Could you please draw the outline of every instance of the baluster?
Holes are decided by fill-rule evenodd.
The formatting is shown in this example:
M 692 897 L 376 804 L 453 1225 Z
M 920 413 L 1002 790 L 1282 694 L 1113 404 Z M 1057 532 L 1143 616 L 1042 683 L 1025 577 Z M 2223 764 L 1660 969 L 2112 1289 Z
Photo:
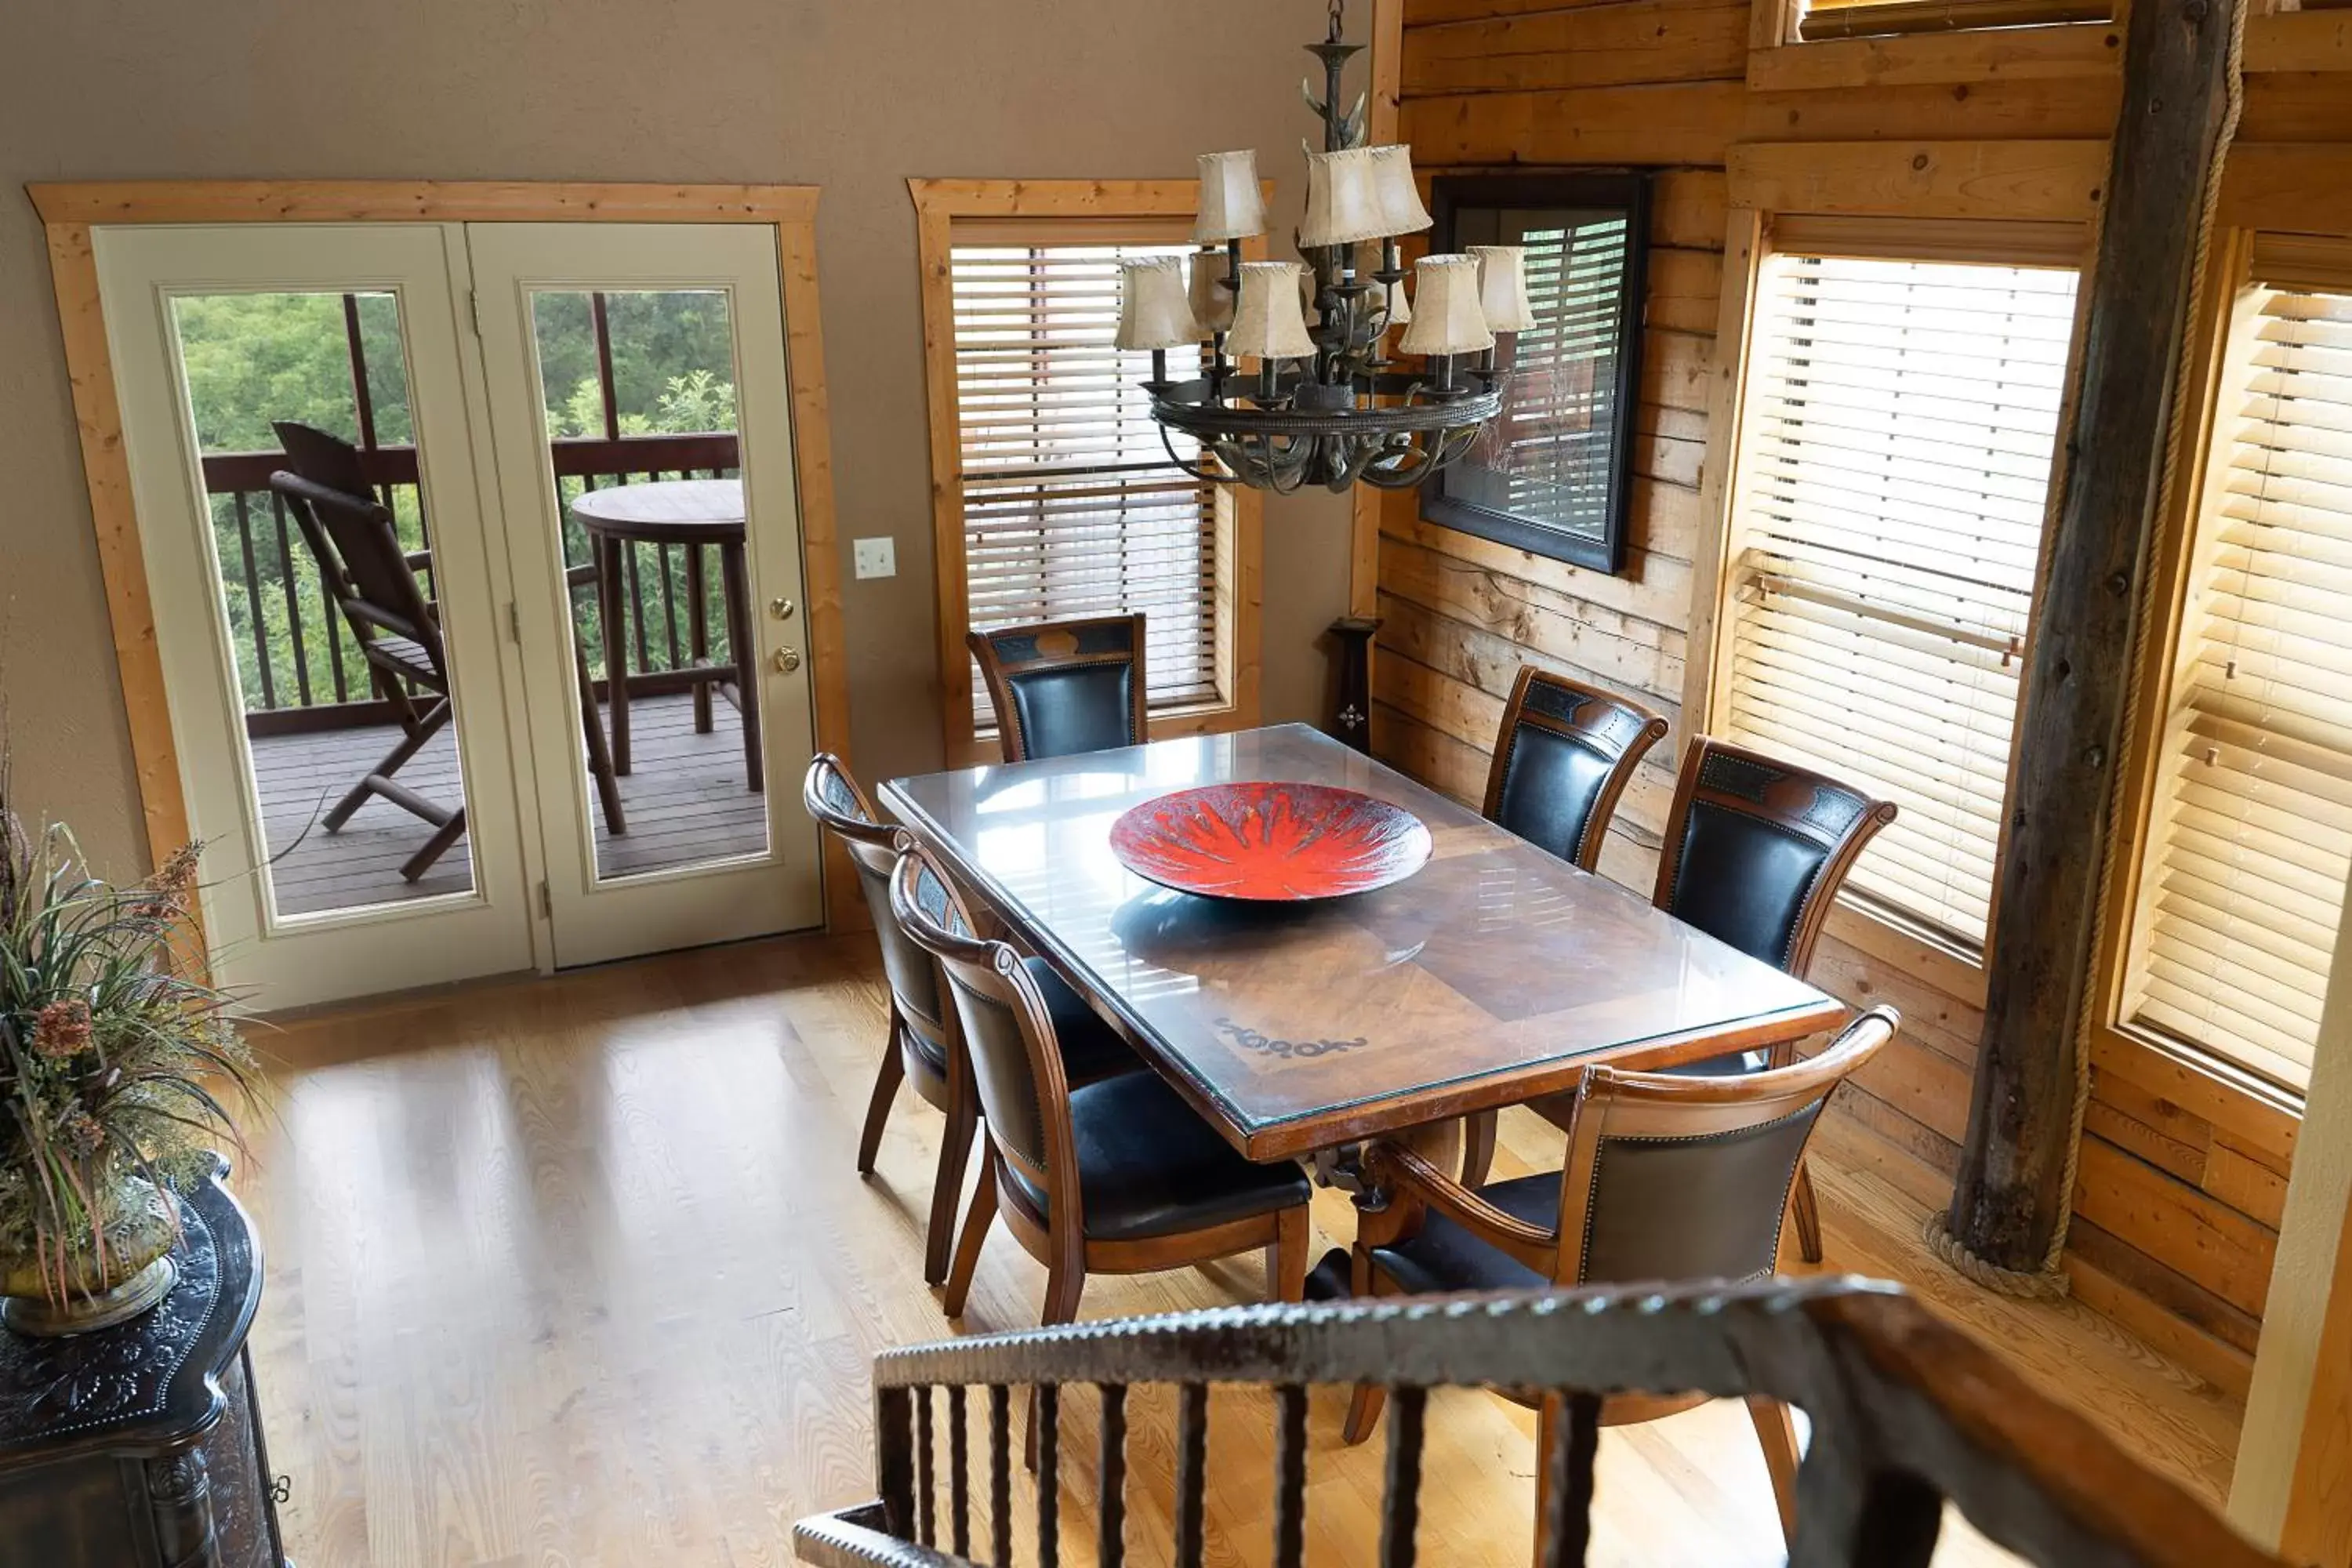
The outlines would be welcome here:
M 622 542 L 619 548 L 625 562 L 624 574 L 629 603 L 629 619 L 634 637 L 636 670 L 643 671 L 651 670 L 639 562 L 640 549 L 635 541 Z
M 331 584 L 322 571 L 319 579 L 321 605 L 321 621 L 326 629 L 327 650 L 336 703 L 342 703 L 349 700 L 343 660 L 345 650 L 345 629 Z
M 916 1435 L 916 1541 L 928 1546 L 935 1541 L 935 1508 L 934 1443 L 931 1389 L 928 1384 L 917 1389 L 915 1409 Z
M 1122 1568 L 1124 1549 L 1124 1505 L 1126 1415 L 1127 1387 L 1123 1384 L 1101 1384 L 1102 1405 L 1100 1440 L 1100 1498 L 1098 1560 L 1101 1568 Z
M 952 1384 L 949 1388 L 950 1483 L 950 1533 L 952 1552 L 959 1557 L 969 1556 L 969 1504 L 967 1398 L 965 1386 Z
M 875 1390 L 877 1455 L 877 1478 L 887 1522 L 893 1532 L 904 1536 L 912 1514 L 913 1479 L 908 1436 L 908 1391 L 902 1387 L 878 1387 Z
M 1199 1568 L 1202 1561 L 1207 1385 L 1189 1382 L 1180 1387 L 1175 1489 L 1174 1553 L 1177 1568 Z
M 1277 1427 L 1275 1561 L 1277 1568 L 1299 1568 L 1304 1553 L 1307 1391 L 1303 1385 L 1286 1384 L 1277 1389 L 1278 1423 Z
M 1390 1390 L 1387 1458 L 1380 1555 L 1381 1568 L 1412 1568 L 1415 1560 L 1418 1501 L 1423 1441 L 1426 1390 L 1419 1387 L 1400 1387 Z
M 299 701 L 298 705 L 306 708 L 313 705 L 299 602 L 298 573 L 289 544 L 287 516 L 283 498 L 273 490 L 271 496 L 281 573 L 281 591 L 287 614 Z
M 276 708 L 274 668 L 268 644 L 268 624 L 263 603 L 258 588 L 247 491 L 236 491 L 232 497 L 242 555 L 243 577 L 264 709 Z
M 1590 1518 L 1601 1400 L 1598 1394 L 1577 1393 L 1547 1395 L 1539 1426 L 1539 1478 L 1540 1562 L 1545 1568 L 1584 1563 L 1590 1537 Z
M 677 670 L 682 667 L 675 588 L 673 579 L 673 546 L 666 542 L 657 546 L 659 563 L 661 595 L 670 670 Z
M 1036 1437 L 1037 1476 L 1038 1552 L 1040 1568 L 1058 1568 L 1058 1384 L 1045 1384 L 1035 1387 L 1032 1418 Z
M 992 1543 L 992 1562 L 1000 1568 L 1011 1568 L 1013 1558 L 1009 1450 L 1009 1390 L 1004 1384 L 992 1384 L 988 1389 Z

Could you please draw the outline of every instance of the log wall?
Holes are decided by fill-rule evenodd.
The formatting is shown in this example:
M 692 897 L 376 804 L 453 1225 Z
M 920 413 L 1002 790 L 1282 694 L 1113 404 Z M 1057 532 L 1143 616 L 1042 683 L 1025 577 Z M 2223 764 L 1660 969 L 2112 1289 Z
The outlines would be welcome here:
M 1711 427 L 1733 168 L 1746 202 L 1780 190 L 1793 210 L 1885 210 L 1936 180 L 1937 143 L 1975 142 L 1976 166 L 2000 175 L 1937 195 L 1942 212 L 2007 217 L 2075 216 L 2103 174 L 2120 91 L 2120 27 L 2081 26 L 1772 47 L 1768 8 L 1699 0 L 1402 0 L 1398 125 L 1424 174 L 1567 164 L 1634 164 L 1657 171 L 1628 566 L 1613 578 L 1425 523 L 1412 495 L 1386 497 L 1378 506 L 1375 750 L 1395 765 L 1474 805 L 1482 795 L 1494 735 L 1518 664 L 1529 660 L 1640 696 L 1675 723 L 1621 804 L 1601 863 L 1604 874 L 1648 892 L 1683 739 L 1685 678 L 1716 588 L 1703 538 L 1720 525 L 1701 489 L 1730 433 Z M 2081 1296 L 2224 1390 L 2242 1396 L 2267 1284 L 2295 1121 L 2290 1110 L 2145 1048 L 2107 1041 L 2097 1050 L 2069 1258 Z M 1927 1205 L 1948 1202 L 1982 1026 L 1983 972 L 1976 963 L 1842 910 L 1820 948 L 1811 978 L 1853 1003 L 1894 1002 L 1906 1018 L 1903 1034 L 1842 1100 L 1827 1139 Z M 2265 23 L 2312 28 L 2312 16 L 2258 19 L 2242 141 L 2352 138 L 2352 25 L 2309 40 L 2259 31 Z

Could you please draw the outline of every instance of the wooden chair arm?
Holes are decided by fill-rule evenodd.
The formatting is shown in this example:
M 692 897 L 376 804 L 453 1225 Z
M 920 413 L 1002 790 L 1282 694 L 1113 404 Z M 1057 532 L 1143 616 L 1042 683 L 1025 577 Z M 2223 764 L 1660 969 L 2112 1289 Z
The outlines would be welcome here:
M 1481 1240 L 1549 1279 L 1556 1271 L 1560 1238 L 1556 1230 L 1529 1224 L 1506 1212 L 1463 1185 L 1411 1148 L 1393 1142 L 1377 1142 L 1368 1146 L 1363 1156 L 1368 1175 L 1375 1185 L 1413 1199 L 1443 1215 Z
M 404 560 L 412 571 L 430 570 L 434 552 L 428 548 L 405 553 Z

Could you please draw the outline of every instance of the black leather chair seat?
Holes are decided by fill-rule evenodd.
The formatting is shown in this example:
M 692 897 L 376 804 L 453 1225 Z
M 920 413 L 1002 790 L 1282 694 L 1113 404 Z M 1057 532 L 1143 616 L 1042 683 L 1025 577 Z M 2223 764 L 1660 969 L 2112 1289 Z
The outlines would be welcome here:
M 1157 1074 L 1139 1070 L 1074 1090 L 1069 1102 L 1087 1237 L 1098 1240 L 1130 1240 L 1204 1228 L 1307 1203 L 1312 1194 L 1307 1178 L 1294 1163 L 1255 1163 L 1238 1153 Z M 1046 1200 L 1007 1167 L 1042 1212 Z
M 1144 1067 L 1126 1043 L 1045 960 L 1034 956 L 1024 959 L 1024 964 L 1041 990 L 1061 1048 L 1068 1082 L 1074 1087 L 1118 1074 L 1135 1071 Z
M 1373 1258 L 1399 1286 L 1412 1294 L 1548 1288 L 1553 1282 L 1480 1239 L 1436 1211 L 1429 1210 L 1419 1234 L 1391 1247 L 1374 1249 Z M 1494 1184 L 1480 1190 L 1483 1200 L 1520 1220 L 1549 1230 L 1559 1221 L 1561 1173 L 1555 1171 Z

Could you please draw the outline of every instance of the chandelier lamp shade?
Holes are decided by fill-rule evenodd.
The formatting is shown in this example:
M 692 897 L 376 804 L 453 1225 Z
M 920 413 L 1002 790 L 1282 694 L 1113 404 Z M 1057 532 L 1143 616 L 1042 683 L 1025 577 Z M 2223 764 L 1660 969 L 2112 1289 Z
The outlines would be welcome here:
M 1361 47 L 1343 42 L 1343 0 L 1332 0 L 1328 38 L 1307 48 L 1324 66 L 1324 96 L 1306 95 L 1324 123 L 1324 148 L 1308 152 L 1306 213 L 1295 237 L 1302 261 L 1243 261 L 1242 244 L 1268 226 L 1254 150 L 1202 155 L 1194 254 L 1126 263 L 1116 346 L 1152 353 L 1152 377 L 1142 384 L 1171 461 L 1199 478 L 1286 493 L 1316 482 L 1340 492 L 1359 482 L 1397 490 L 1419 486 L 1468 452 L 1500 412 L 1507 395 L 1512 336 L 1532 326 L 1520 247 L 1496 246 L 1419 259 L 1408 285 L 1399 241 L 1432 226 L 1404 145 L 1364 145 L 1364 97 L 1344 110 L 1339 94 L 1345 66 Z M 1167 353 L 1205 343 L 1199 376 L 1171 381 Z M 1199 444 L 1197 460 L 1177 452 L 1177 434 Z M 1404 329 L 1394 348 L 1402 360 L 1388 357 L 1391 329 Z

